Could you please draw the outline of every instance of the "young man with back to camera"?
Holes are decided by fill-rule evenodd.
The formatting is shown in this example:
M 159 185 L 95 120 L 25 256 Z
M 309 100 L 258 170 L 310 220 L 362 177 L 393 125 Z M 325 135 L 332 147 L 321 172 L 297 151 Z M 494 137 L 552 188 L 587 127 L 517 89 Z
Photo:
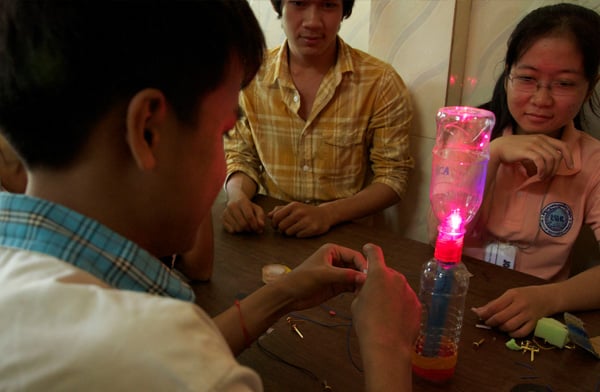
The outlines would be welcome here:
M 238 364 L 234 357 L 284 314 L 313 306 L 344 291 L 358 291 L 351 308 L 364 362 L 367 391 L 397 390 L 398 386 L 410 389 L 410 352 L 419 324 L 419 303 L 403 276 L 385 266 L 381 249 L 368 243 L 362 253 L 335 245 L 326 245 L 278 282 L 260 288 L 212 319 L 195 304 L 192 289 L 157 258 L 162 255 L 184 253 L 193 245 L 198 226 L 208 214 L 226 173 L 221 140 L 236 120 L 239 89 L 252 79 L 262 60 L 265 39 L 246 1 L 135 0 L 37 1 L 6 0 L 0 3 L 0 127 L 22 159 L 29 178 L 25 194 L 0 193 L 0 386 L 0 390 L 27 390 L 262 391 L 261 379 L 254 371 Z

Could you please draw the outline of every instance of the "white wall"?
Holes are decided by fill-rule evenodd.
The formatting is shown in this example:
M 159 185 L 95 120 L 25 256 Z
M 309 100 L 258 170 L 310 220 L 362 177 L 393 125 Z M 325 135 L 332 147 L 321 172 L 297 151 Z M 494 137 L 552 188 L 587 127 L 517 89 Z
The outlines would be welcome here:
M 392 64 L 411 90 L 415 112 L 414 128 L 411 134 L 412 152 L 416 162 L 416 167 L 411 176 L 408 193 L 398 208 L 391 208 L 386 213 L 385 225 L 400 235 L 426 242 L 426 215 L 429 205 L 429 184 L 431 168 L 430 155 L 435 139 L 435 114 L 440 107 L 451 105 L 477 105 L 489 99 L 495 79 L 501 71 L 501 66 L 508 36 L 519 19 L 535 7 L 560 1 L 524 0 L 356 0 L 354 9 L 350 18 L 342 23 L 340 36 L 351 45 L 368 52 Z M 249 0 L 265 32 L 268 46 L 273 47 L 282 42 L 283 36 L 279 21 L 268 0 Z M 600 11 L 600 0 L 582 0 L 573 2 Z

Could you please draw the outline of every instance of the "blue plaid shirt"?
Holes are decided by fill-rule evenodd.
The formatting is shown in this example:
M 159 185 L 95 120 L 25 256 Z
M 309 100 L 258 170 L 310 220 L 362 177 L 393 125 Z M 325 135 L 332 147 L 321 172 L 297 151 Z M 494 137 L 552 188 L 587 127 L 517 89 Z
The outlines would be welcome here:
M 96 221 L 58 204 L 24 195 L 0 192 L 0 246 L 37 252 L 53 256 L 86 271 L 112 286 L 119 289 L 145 292 L 194 302 L 195 297 L 191 287 L 175 273 L 167 268 L 156 258 L 140 247 Z

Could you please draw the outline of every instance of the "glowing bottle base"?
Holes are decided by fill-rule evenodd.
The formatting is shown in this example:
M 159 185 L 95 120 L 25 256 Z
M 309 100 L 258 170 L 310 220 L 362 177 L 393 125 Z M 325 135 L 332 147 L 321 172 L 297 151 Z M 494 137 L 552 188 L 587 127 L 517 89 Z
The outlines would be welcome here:
M 436 357 L 427 357 L 422 355 L 423 342 L 423 337 L 419 337 L 416 348 L 412 355 L 412 367 L 413 373 L 419 377 L 432 382 L 439 383 L 443 383 L 449 380 L 453 377 L 457 361 L 457 353 L 456 346 L 452 343 L 446 341 L 441 344 L 440 349 Z

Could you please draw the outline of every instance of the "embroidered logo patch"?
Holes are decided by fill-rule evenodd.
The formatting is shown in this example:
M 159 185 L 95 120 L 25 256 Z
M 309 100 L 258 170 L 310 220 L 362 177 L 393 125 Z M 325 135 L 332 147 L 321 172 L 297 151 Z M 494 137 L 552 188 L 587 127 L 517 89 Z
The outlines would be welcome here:
M 553 202 L 544 207 L 540 216 L 540 226 L 545 233 L 553 237 L 558 237 L 564 235 L 571 229 L 573 222 L 573 214 L 571 209 L 567 204 L 559 202 Z

